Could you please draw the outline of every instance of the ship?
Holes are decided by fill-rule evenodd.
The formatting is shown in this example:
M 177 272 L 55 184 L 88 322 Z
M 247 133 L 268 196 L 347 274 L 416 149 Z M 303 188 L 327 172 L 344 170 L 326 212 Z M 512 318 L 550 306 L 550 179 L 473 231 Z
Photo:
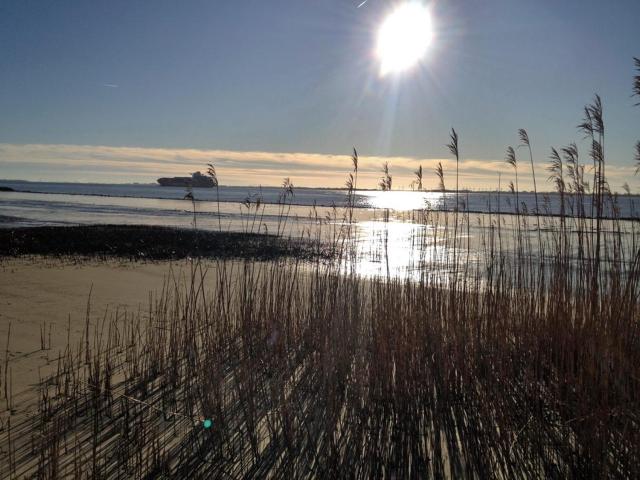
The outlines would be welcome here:
M 214 180 L 198 171 L 191 175 L 191 177 L 166 177 L 160 178 L 156 181 L 162 186 L 181 187 L 204 188 L 210 188 L 214 187 Z

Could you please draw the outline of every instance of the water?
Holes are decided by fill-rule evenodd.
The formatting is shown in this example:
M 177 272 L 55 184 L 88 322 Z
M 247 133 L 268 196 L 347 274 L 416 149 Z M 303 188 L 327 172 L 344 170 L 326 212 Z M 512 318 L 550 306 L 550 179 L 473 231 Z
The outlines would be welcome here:
M 11 209 L 20 209 L 23 201 L 31 202 L 31 207 L 35 208 L 35 200 L 44 203 L 64 200 L 65 208 L 72 209 L 74 204 L 83 205 L 79 209 L 84 210 L 93 202 L 73 197 L 94 197 L 93 203 L 103 208 L 108 202 L 100 202 L 95 197 L 124 198 L 133 199 L 128 202 L 112 201 L 113 207 L 124 212 L 140 207 L 139 199 L 168 200 L 182 200 L 187 192 L 182 187 L 162 187 L 156 184 L 100 184 L 32 182 L 9 180 L 0 180 L 0 185 L 8 186 L 19 192 L 63 195 L 66 197 L 19 197 L 15 195 L 3 194 L 0 198 L 1 214 L 11 216 Z M 388 209 L 406 211 L 428 207 L 441 210 L 454 210 L 456 202 L 456 193 L 398 191 L 384 192 L 376 190 L 359 190 L 355 197 L 355 205 L 361 208 Z M 248 199 L 254 201 L 259 198 L 264 203 L 277 203 L 283 190 L 279 187 L 221 186 L 217 192 L 213 189 L 194 189 L 194 195 L 199 202 L 241 203 Z M 461 192 L 458 196 L 460 209 L 480 213 L 497 212 L 516 213 L 516 196 L 509 192 Z M 291 202 L 298 206 L 343 207 L 348 199 L 346 190 L 303 188 L 297 188 Z M 614 216 L 614 208 L 618 209 L 618 215 L 622 218 L 639 218 L 640 197 L 622 195 L 606 203 L 604 217 Z M 541 214 L 560 215 L 560 196 L 555 193 L 537 195 Z M 535 194 L 522 192 L 517 196 L 521 212 L 536 212 Z M 176 210 L 176 203 L 146 203 L 145 205 L 158 209 L 157 215 L 167 215 L 167 210 Z M 567 194 L 566 209 L 567 214 L 577 213 L 576 199 Z M 591 211 L 590 198 L 585 198 L 584 208 L 588 216 Z
M 189 228 L 193 226 L 193 203 L 184 199 L 185 188 L 133 184 L 127 185 L 0 181 L 0 185 L 10 186 L 16 192 L 0 192 L 0 227 L 48 225 L 109 224 L 142 224 Z M 453 211 L 456 198 L 454 193 L 397 191 L 358 191 L 355 197 L 356 209 L 351 230 L 356 240 L 355 262 L 350 265 L 358 274 L 371 277 L 382 276 L 418 277 L 425 266 L 433 270 L 449 264 L 450 254 L 438 235 L 443 225 L 435 219 L 416 221 L 417 211 L 426 207 L 436 210 Z M 315 189 L 296 189 L 293 197 L 287 198 L 287 206 L 278 204 L 282 190 L 275 187 L 219 187 L 219 205 L 215 189 L 195 189 L 196 224 L 198 229 L 272 233 L 282 233 L 296 237 L 321 232 L 321 237 L 330 242 L 345 226 L 344 211 L 348 193 L 343 190 Z M 507 214 L 515 212 L 515 196 L 510 193 L 463 192 L 459 195 L 460 207 L 474 213 L 468 220 L 468 226 L 458 232 L 460 257 L 466 262 L 479 262 L 484 248 L 482 241 L 489 225 L 495 225 L 497 210 Z M 636 196 L 622 196 L 606 206 L 605 215 L 611 215 L 615 206 L 620 216 L 635 219 L 624 223 L 626 232 L 634 231 L 638 219 L 636 204 L 640 199 Z M 547 215 L 539 218 L 543 232 L 552 232 L 559 221 L 552 216 L 560 213 L 560 198 L 555 193 L 539 196 L 540 208 Z M 514 216 L 506 215 L 502 218 L 503 238 L 515 238 Z M 520 211 L 535 211 L 535 196 L 529 193 L 520 193 Z M 525 221 L 529 226 L 524 233 L 535 244 L 537 237 L 537 220 L 532 216 Z M 569 197 L 566 206 L 567 214 L 576 208 L 575 199 Z M 612 232 L 613 224 L 605 221 L 604 228 Z M 587 200 L 584 207 L 588 215 L 591 207 Z M 256 202 L 259 197 L 261 206 L 256 209 Z M 387 222 L 385 215 L 387 211 L 391 212 Z

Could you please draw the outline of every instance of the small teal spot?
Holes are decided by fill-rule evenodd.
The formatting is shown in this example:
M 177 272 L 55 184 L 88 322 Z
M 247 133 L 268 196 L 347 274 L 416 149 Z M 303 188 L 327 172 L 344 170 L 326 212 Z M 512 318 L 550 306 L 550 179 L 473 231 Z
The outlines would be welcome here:
M 205 419 L 203 422 L 203 427 L 206 429 L 208 429 L 212 427 L 213 423 L 211 419 Z

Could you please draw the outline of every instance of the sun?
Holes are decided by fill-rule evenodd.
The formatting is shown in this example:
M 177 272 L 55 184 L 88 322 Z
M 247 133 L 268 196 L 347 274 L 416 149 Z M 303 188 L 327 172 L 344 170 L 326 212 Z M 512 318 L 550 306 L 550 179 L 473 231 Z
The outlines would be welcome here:
M 418 2 L 407 2 L 400 5 L 387 16 L 378 30 L 376 54 L 380 62 L 380 75 L 399 72 L 409 69 L 420 61 L 426 53 L 433 36 L 431 16 L 428 8 Z

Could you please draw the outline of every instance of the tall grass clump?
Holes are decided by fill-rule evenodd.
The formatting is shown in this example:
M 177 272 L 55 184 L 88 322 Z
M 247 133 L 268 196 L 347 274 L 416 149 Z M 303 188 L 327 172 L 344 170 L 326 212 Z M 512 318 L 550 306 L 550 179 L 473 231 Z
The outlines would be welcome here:
M 438 179 L 438 189 L 443 193 L 446 191 L 444 179 L 444 173 L 443 168 L 441 162 L 438 162 L 435 172 Z
M 633 93 L 632 96 L 636 97 L 640 97 L 640 58 L 638 58 L 634 57 L 634 63 L 636 70 L 638 74 L 633 78 L 633 85 L 632 89 Z M 640 106 L 640 102 L 639 102 L 634 105 L 636 106 Z
M 633 97 L 640 97 L 640 59 L 634 57 L 634 62 L 636 69 L 638 73 L 634 78 L 633 87 Z M 636 169 L 635 174 L 637 175 L 640 171 L 640 140 L 635 145 L 634 160 L 636 164 Z M 640 106 L 640 102 L 635 104 L 635 106 Z
M 379 182 L 379 186 L 382 191 L 391 191 L 392 187 L 392 176 L 390 175 L 389 166 L 388 162 L 384 162 L 382 166 L 382 172 L 383 176 L 381 178 Z
M 419 192 L 423 190 L 423 174 L 422 165 L 419 165 L 418 169 L 414 172 L 415 179 L 412 183 L 412 186 L 415 186 Z
M 194 229 L 197 229 L 197 222 L 196 205 L 196 201 L 195 196 L 191 187 L 189 186 L 186 191 L 185 196 L 184 194 L 183 200 L 187 200 L 187 201 L 191 202 L 192 210 L 192 225 Z
M 220 206 L 219 195 L 219 183 L 217 175 L 216 170 L 213 164 L 209 163 L 207 165 L 207 176 L 212 180 L 212 184 L 216 191 L 216 198 L 218 222 L 219 231 L 222 231 L 221 224 Z
M 528 134 L 525 129 L 519 129 L 518 132 L 521 142 L 521 146 L 527 147 L 529 154 L 534 188 L 535 202 L 536 215 L 536 219 L 538 234 L 538 240 L 539 248 L 541 248 L 541 243 L 540 220 L 539 218 L 540 214 L 540 209 L 538 199 L 538 193 L 532 149 Z

